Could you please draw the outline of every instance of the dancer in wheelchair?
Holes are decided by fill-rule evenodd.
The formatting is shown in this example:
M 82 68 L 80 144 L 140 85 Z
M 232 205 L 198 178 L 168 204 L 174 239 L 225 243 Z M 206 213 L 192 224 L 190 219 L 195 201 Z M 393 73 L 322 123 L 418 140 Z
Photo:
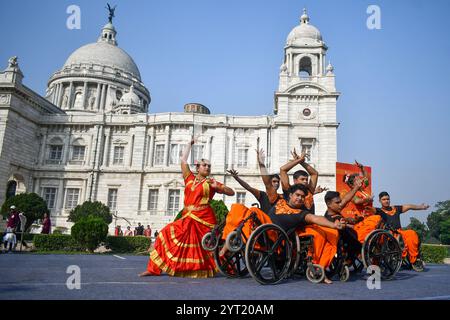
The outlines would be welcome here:
M 361 174 L 344 175 L 344 181 L 349 187 L 351 191 L 354 187 L 355 179 L 361 179 L 361 184 L 351 200 L 356 207 L 356 211 L 348 212 L 343 212 L 342 216 L 350 222 L 357 235 L 359 243 L 363 244 L 368 234 L 380 227 L 382 220 L 379 216 L 373 214 L 375 213 L 373 206 L 373 196 L 366 191 L 369 186 L 369 180 L 363 165 L 355 161 L 355 165 L 359 167 Z
M 335 191 L 328 191 L 325 196 L 324 199 L 327 206 L 327 210 L 324 216 L 330 221 L 335 222 L 337 219 L 347 227 L 345 229 L 341 230 L 340 235 L 347 249 L 346 255 L 347 259 L 344 263 L 348 265 L 354 262 L 354 261 L 361 252 L 361 244 L 363 243 L 358 240 L 363 237 L 359 234 L 363 228 L 358 227 L 362 220 L 351 217 L 346 217 L 342 213 L 342 211 L 346 206 L 354 197 L 364 182 L 360 177 L 356 177 L 352 184 L 352 189 L 341 198 L 340 193 Z
M 237 182 L 248 191 L 253 194 L 258 201 L 261 209 L 255 208 L 248 208 L 241 204 L 233 204 L 226 218 L 226 222 L 222 234 L 222 239 L 225 240 L 231 232 L 239 228 L 242 221 L 246 220 L 245 224 L 241 227 L 243 236 L 247 239 L 255 228 L 261 224 L 266 223 L 271 223 L 270 219 L 267 214 L 278 199 L 282 198 L 282 195 L 277 194 L 280 184 L 280 179 L 277 174 L 269 175 L 265 163 L 265 158 L 264 149 L 256 150 L 258 162 L 262 180 L 265 186 L 265 191 L 259 190 L 251 186 L 241 178 L 236 170 L 227 170 Z M 220 257 L 224 256 L 229 249 L 226 242 L 219 253 Z M 252 213 L 255 218 L 248 218 Z
M 344 227 L 340 220 L 332 222 L 322 216 L 317 216 L 304 209 L 305 205 L 304 200 L 309 191 L 303 184 L 295 184 L 289 188 L 287 193 L 289 200 L 283 199 L 278 200 L 276 204 L 269 213 L 272 223 L 276 224 L 286 231 L 295 230 L 298 236 L 305 236 L 309 235 L 313 236 L 313 255 L 312 259 L 313 263 L 321 265 L 324 269 L 328 268 L 337 251 L 338 231 Z M 333 282 L 325 277 L 324 282 L 329 284 Z
M 280 185 L 280 178 L 278 174 L 269 174 L 265 165 L 265 154 L 263 149 L 256 150 L 256 151 L 261 177 L 265 187 L 265 191 L 259 190 L 251 186 L 241 178 L 239 177 L 239 173 L 233 169 L 227 171 L 240 185 L 252 194 L 253 194 L 259 203 L 260 208 L 263 212 L 268 213 L 271 208 L 275 203 L 281 195 L 277 195 L 277 191 Z
M 380 216 L 386 224 L 402 237 L 404 244 L 403 259 L 407 259 L 407 262 L 409 262 L 414 270 L 419 271 L 423 271 L 423 263 L 420 257 L 420 240 L 417 234 L 414 230 L 406 230 L 401 227 L 400 215 L 410 210 L 427 210 L 430 206 L 426 204 L 416 205 L 410 204 L 391 206 L 390 199 L 390 195 L 386 192 L 381 192 L 379 195 L 379 200 L 381 204 L 381 208 L 376 208 L 375 210 L 376 214 Z
M 301 155 L 298 155 L 295 149 L 290 153 L 294 158 L 280 168 L 280 172 L 281 184 L 284 196 L 287 200 L 287 193 L 290 187 L 288 172 L 297 165 L 300 164 L 306 170 L 299 170 L 294 173 L 293 178 L 293 183 L 302 185 L 306 187 L 309 193 L 305 196 L 304 204 L 304 208 L 314 214 L 315 212 L 314 200 L 313 198 L 314 194 L 327 190 L 323 188 L 317 188 L 318 176 L 318 172 L 310 165 L 306 161 L 306 153 L 302 153 Z

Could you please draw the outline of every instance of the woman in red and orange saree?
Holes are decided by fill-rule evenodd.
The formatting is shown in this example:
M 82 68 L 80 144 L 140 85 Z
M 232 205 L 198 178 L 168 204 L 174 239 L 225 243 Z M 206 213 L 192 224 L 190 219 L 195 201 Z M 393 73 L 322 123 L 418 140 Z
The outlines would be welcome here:
M 216 271 L 215 263 L 212 254 L 202 248 L 201 243 L 202 237 L 216 225 L 216 218 L 210 205 L 210 201 L 216 192 L 232 196 L 235 191 L 209 177 L 211 166 L 209 162 L 203 159 L 196 165 L 198 172 L 196 176 L 190 171 L 187 159 L 194 140 L 187 146 L 181 159 L 182 174 L 185 182 L 184 199 L 184 207 L 181 218 L 163 228 L 158 235 L 145 272 L 139 276 L 160 275 L 162 271 L 172 276 L 199 278 L 213 277 Z

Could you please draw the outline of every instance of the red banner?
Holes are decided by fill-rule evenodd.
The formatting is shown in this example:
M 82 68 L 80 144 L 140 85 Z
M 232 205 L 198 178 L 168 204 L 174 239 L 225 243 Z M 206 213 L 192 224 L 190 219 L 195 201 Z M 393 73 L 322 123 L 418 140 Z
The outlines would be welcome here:
M 356 164 L 344 163 L 336 162 L 336 189 L 340 194 L 342 198 L 351 189 L 349 185 L 345 182 L 348 177 L 353 174 L 359 174 L 361 177 L 362 175 L 361 171 Z M 371 171 L 371 167 L 365 166 L 364 165 L 364 169 L 367 175 L 368 185 L 363 184 L 363 192 L 369 195 L 372 195 Z M 362 214 L 361 209 L 358 209 L 353 202 L 349 202 L 345 208 L 341 211 L 345 215 L 349 215 L 353 216 L 356 214 Z

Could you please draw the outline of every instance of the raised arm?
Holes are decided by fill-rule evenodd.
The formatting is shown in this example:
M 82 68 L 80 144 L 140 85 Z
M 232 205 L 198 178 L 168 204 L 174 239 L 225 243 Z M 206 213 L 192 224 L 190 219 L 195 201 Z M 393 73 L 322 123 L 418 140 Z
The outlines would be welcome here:
M 271 187 L 273 189 L 272 183 L 266 167 L 265 164 L 265 154 L 263 149 L 259 149 L 261 150 L 255 150 L 257 154 L 257 159 L 261 176 L 267 192 L 268 192 Z
M 188 158 L 192 146 L 195 142 L 195 140 L 193 137 L 190 142 L 186 146 L 181 157 L 180 156 L 182 173 L 184 179 L 190 175 L 191 173 L 191 171 L 189 167 Z
M 287 191 L 290 187 L 288 172 L 294 167 L 304 161 L 305 155 L 306 154 L 301 154 L 303 155 L 299 156 L 296 154 L 295 147 L 294 150 L 291 154 L 293 156 L 293 160 L 291 160 L 280 168 L 280 177 L 282 189 L 283 191 Z
M 265 154 L 263 149 L 259 149 L 261 150 L 256 150 L 257 154 L 257 159 L 261 175 L 261 177 L 265 186 L 266 192 L 268 196 L 270 204 L 271 203 L 275 203 L 278 198 L 277 190 L 273 187 L 271 179 L 271 177 L 269 174 L 265 165 Z
M 246 182 L 239 177 L 237 171 L 232 169 L 233 170 L 227 170 L 227 172 L 231 174 L 231 175 L 241 186 L 254 195 L 257 200 L 259 201 L 260 197 L 260 193 L 259 190 L 252 187 Z
M 358 190 L 362 185 L 362 179 L 358 177 L 356 177 L 353 184 L 353 188 L 348 192 L 345 195 L 341 200 L 341 202 L 339 206 L 339 211 L 341 211 L 353 198 Z
M 316 170 L 310 165 L 305 161 L 305 155 L 303 154 L 299 157 L 303 159 L 300 163 L 303 167 L 308 173 L 310 177 L 308 187 L 311 193 L 314 194 L 316 190 L 316 188 L 318 181 L 318 177 L 319 175 L 317 170 Z M 295 148 L 294 150 L 294 154 L 296 154 L 295 152 Z
M 410 210 L 427 210 L 429 207 L 430 206 L 426 204 L 416 205 L 411 204 L 401 205 L 402 209 L 402 213 L 404 213 Z

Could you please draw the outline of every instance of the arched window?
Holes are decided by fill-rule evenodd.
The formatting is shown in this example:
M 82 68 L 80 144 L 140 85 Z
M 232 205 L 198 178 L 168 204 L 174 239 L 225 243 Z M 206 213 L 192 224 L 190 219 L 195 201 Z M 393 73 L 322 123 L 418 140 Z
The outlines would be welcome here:
M 78 92 L 75 94 L 74 109 L 83 109 L 83 96 L 82 92 Z
M 312 65 L 311 60 L 310 58 L 305 56 L 306 57 L 302 57 L 299 63 L 299 77 L 302 78 L 309 78 L 312 74 Z

